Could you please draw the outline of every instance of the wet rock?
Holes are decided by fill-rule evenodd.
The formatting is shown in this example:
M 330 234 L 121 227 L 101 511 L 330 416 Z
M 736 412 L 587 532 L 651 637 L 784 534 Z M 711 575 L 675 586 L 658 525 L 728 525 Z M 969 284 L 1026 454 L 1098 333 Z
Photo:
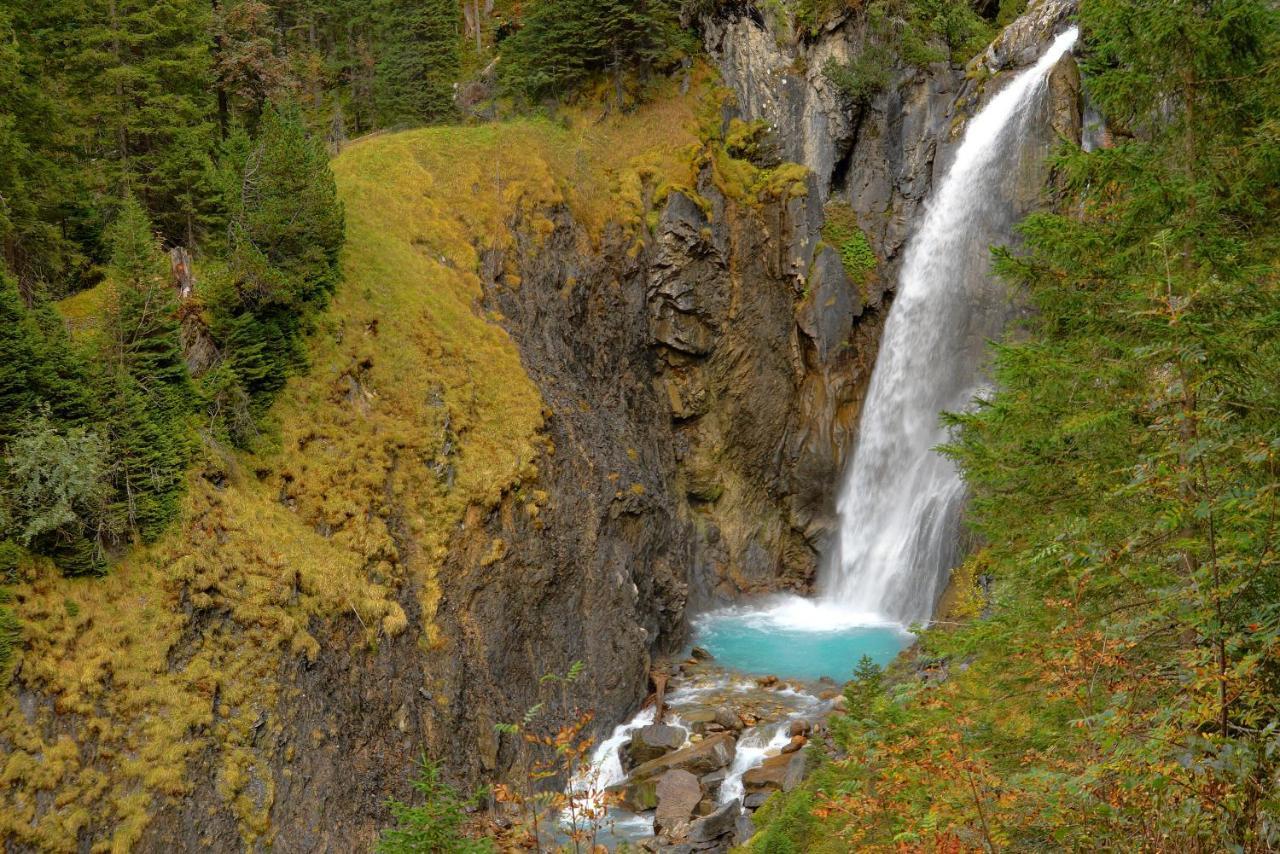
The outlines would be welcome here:
M 750 815 L 743 813 L 736 818 L 735 822 L 733 842 L 734 846 L 745 846 L 755 834 L 755 825 Z
M 698 816 L 707 816 L 716 811 L 716 801 L 712 798 L 703 798 L 698 804 L 695 813 Z
M 807 743 L 808 739 L 802 735 L 794 735 L 788 743 L 788 744 L 782 747 L 781 752 L 783 754 L 793 753 L 804 747 Z
M 738 715 L 725 706 L 720 706 L 715 710 L 714 717 L 715 723 L 727 730 L 741 730 L 743 727 L 743 723 Z
M 654 823 L 655 833 L 659 835 L 678 835 L 674 833 L 683 825 L 688 825 L 698 804 L 702 799 L 702 791 L 697 779 L 692 773 L 681 769 L 667 770 L 658 780 L 655 789 L 657 801 Z
M 812 724 L 808 719 L 798 718 L 791 721 L 789 728 L 789 733 L 792 737 L 808 735 L 812 729 Z
M 753 810 L 757 809 L 761 806 L 768 800 L 772 793 L 765 791 L 760 792 L 756 792 L 746 795 L 744 799 L 744 806 L 746 809 Z
M 651 724 L 633 732 L 631 740 L 624 748 L 621 756 L 624 769 L 629 769 L 658 758 L 681 747 L 684 743 L 686 736 L 683 730 L 673 726 L 661 724 Z
M 695 734 L 704 734 L 711 728 L 716 727 L 715 721 L 716 715 L 714 710 L 708 709 L 695 709 L 687 711 L 682 711 L 680 715 L 682 721 L 687 724 Z
M 780 791 L 791 791 L 804 779 L 808 765 L 808 751 L 800 750 L 792 753 L 786 753 L 766 759 L 761 765 L 746 772 L 743 777 L 744 790 L 748 793 Z
M 729 766 L 736 753 L 736 742 L 732 735 L 727 732 L 708 736 L 699 742 L 688 747 L 667 754 L 638 766 L 632 770 L 632 776 L 637 779 L 659 776 L 672 769 L 680 769 L 695 775 L 707 774 Z
M 634 813 L 638 813 L 655 808 L 658 803 L 656 788 L 657 784 L 657 778 L 649 778 L 640 780 L 630 780 L 622 786 L 611 790 L 617 794 L 621 806 Z
M 696 661 L 706 661 L 713 660 L 714 656 L 709 651 L 702 647 L 698 646 L 693 646 L 691 650 L 690 657 Z
M 686 838 L 690 843 L 695 844 L 709 842 L 731 835 L 735 828 L 736 820 L 741 811 L 741 803 L 737 798 L 723 805 L 704 817 L 693 822 L 690 827 Z
M 757 678 L 755 681 L 758 686 L 764 688 L 770 688 L 778 685 L 779 681 L 778 677 L 775 675 L 767 675 Z
M 727 769 L 720 769 L 720 770 L 704 775 L 699 778 L 701 784 L 708 795 L 715 796 L 727 775 Z

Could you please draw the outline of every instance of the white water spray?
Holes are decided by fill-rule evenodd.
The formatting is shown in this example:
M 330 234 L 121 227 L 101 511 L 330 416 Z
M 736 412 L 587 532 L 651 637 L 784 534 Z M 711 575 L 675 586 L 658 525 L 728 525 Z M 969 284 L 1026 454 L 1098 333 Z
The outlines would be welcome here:
M 989 244 L 1007 239 L 1016 214 L 1009 191 L 1021 166 L 1020 138 L 1050 69 L 1073 45 L 1079 32 L 1073 28 L 1059 35 L 1034 66 L 1022 71 L 970 121 L 954 161 L 929 205 L 921 226 L 909 243 L 865 405 L 857 442 L 838 504 L 840 523 L 837 549 L 824 571 L 822 590 L 824 600 L 903 623 L 928 621 L 957 555 L 958 523 L 965 488 L 955 465 L 934 450 L 949 438 L 939 419 L 941 412 L 965 409 L 982 390 L 986 343 L 1001 331 L 1008 314 L 1007 302 L 989 274 Z

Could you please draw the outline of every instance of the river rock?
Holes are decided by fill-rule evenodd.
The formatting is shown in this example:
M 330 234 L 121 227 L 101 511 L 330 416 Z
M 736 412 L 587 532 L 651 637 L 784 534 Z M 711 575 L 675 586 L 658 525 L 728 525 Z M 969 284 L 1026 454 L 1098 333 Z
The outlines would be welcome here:
M 715 710 L 714 717 L 715 723 L 723 727 L 727 730 L 742 730 L 743 724 L 738 715 L 725 706 L 720 706 Z
M 810 732 L 812 728 L 812 724 L 809 720 L 802 718 L 798 718 L 791 721 L 789 728 L 789 733 L 792 737 L 799 736 L 807 736 Z
M 707 732 L 708 728 L 715 726 L 716 715 L 714 710 L 708 709 L 696 709 L 685 712 L 682 712 L 680 716 L 683 722 L 689 725 L 690 729 L 695 733 L 700 734 Z
M 694 774 L 679 768 L 666 771 L 657 781 L 655 789 L 657 801 L 654 823 L 655 834 L 675 836 L 682 825 L 688 824 L 696 807 L 702 798 L 702 790 Z
M 679 749 L 684 743 L 686 737 L 684 731 L 677 727 L 661 724 L 651 724 L 634 731 L 630 741 L 621 752 L 621 756 L 624 769 L 628 769 L 660 757 L 668 753 Z
M 769 792 L 754 792 L 756 793 L 747 794 L 744 799 L 744 806 L 746 809 L 753 810 L 757 809 L 765 803 L 772 794 Z
M 787 745 L 783 746 L 781 752 L 784 754 L 796 752 L 802 748 L 807 744 L 807 738 L 802 735 L 796 735 L 791 738 Z
M 657 806 L 656 777 L 638 780 L 630 780 L 623 785 L 609 790 L 617 795 L 620 805 L 629 811 L 637 813 L 652 809 Z
M 786 753 L 766 759 L 761 765 L 746 772 L 743 777 L 744 789 L 747 793 L 781 791 L 791 791 L 802 781 L 807 770 L 807 751 L 799 750 L 792 753 Z
M 755 826 L 750 814 L 743 813 L 738 816 L 735 821 L 733 843 L 736 846 L 745 846 L 755 834 Z
M 702 647 L 694 646 L 691 650 L 690 657 L 696 661 L 705 661 L 712 660 L 714 657 L 709 651 Z
M 718 794 L 721 786 L 726 778 L 728 769 L 722 769 L 705 775 L 699 778 L 704 790 L 708 797 L 715 798 Z
M 720 733 L 707 736 L 699 742 L 690 746 L 664 755 L 636 767 L 631 772 L 633 778 L 640 779 L 659 776 L 672 769 L 682 769 L 694 775 L 707 774 L 728 766 L 732 762 L 736 752 L 736 741 L 730 733 Z
M 710 842 L 732 834 L 735 828 L 736 819 L 741 812 L 741 803 L 737 798 L 723 805 L 704 817 L 694 821 L 691 825 L 687 837 L 688 842 L 695 844 Z

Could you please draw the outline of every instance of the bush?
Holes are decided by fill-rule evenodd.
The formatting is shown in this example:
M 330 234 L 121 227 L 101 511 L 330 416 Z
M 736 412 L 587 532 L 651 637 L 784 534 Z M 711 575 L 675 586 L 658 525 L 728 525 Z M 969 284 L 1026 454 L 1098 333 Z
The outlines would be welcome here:
M 839 252 L 844 269 L 856 285 L 865 284 L 871 273 L 875 270 L 878 260 L 865 233 L 859 227 L 856 214 L 848 204 L 833 202 L 828 204 L 824 212 L 823 239 Z
M 73 544 L 96 542 L 102 532 L 117 529 L 109 509 L 112 494 L 107 444 L 97 433 L 81 427 L 60 430 L 45 411 L 24 426 L 9 444 L 4 463 L 5 476 L 0 497 L 0 525 L 23 546 L 38 546 L 43 551 L 54 553 Z M 84 553 L 85 546 L 76 546 L 77 553 Z
M 991 27 L 976 14 L 966 0 L 876 0 L 866 6 L 866 38 L 858 54 L 846 64 L 830 60 L 824 68 L 825 77 L 856 105 L 865 105 L 889 84 L 895 66 L 922 67 L 940 61 L 965 62 L 984 48 L 992 35 Z
M 377 854 L 490 854 L 496 850 L 490 841 L 471 839 L 465 836 L 466 809 L 473 804 L 472 800 L 464 799 L 455 789 L 442 779 L 439 765 L 424 757 L 420 763 L 420 773 L 412 785 L 422 801 L 417 807 L 393 800 L 389 805 L 395 821 L 395 827 L 383 831 L 376 847 Z

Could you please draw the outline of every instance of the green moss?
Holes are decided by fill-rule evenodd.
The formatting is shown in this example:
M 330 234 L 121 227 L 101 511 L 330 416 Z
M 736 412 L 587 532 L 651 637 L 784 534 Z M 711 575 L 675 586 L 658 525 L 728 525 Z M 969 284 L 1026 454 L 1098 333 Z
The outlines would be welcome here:
M 859 226 L 856 214 L 849 205 L 838 202 L 830 202 L 825 209 L 825 219 L 822 233 L 825 241 L 836 249 L 841 258 L 842 264 L 853 282 L 858 285 L 865 285 L 878 264 L 878 260 L 865 233 Z

